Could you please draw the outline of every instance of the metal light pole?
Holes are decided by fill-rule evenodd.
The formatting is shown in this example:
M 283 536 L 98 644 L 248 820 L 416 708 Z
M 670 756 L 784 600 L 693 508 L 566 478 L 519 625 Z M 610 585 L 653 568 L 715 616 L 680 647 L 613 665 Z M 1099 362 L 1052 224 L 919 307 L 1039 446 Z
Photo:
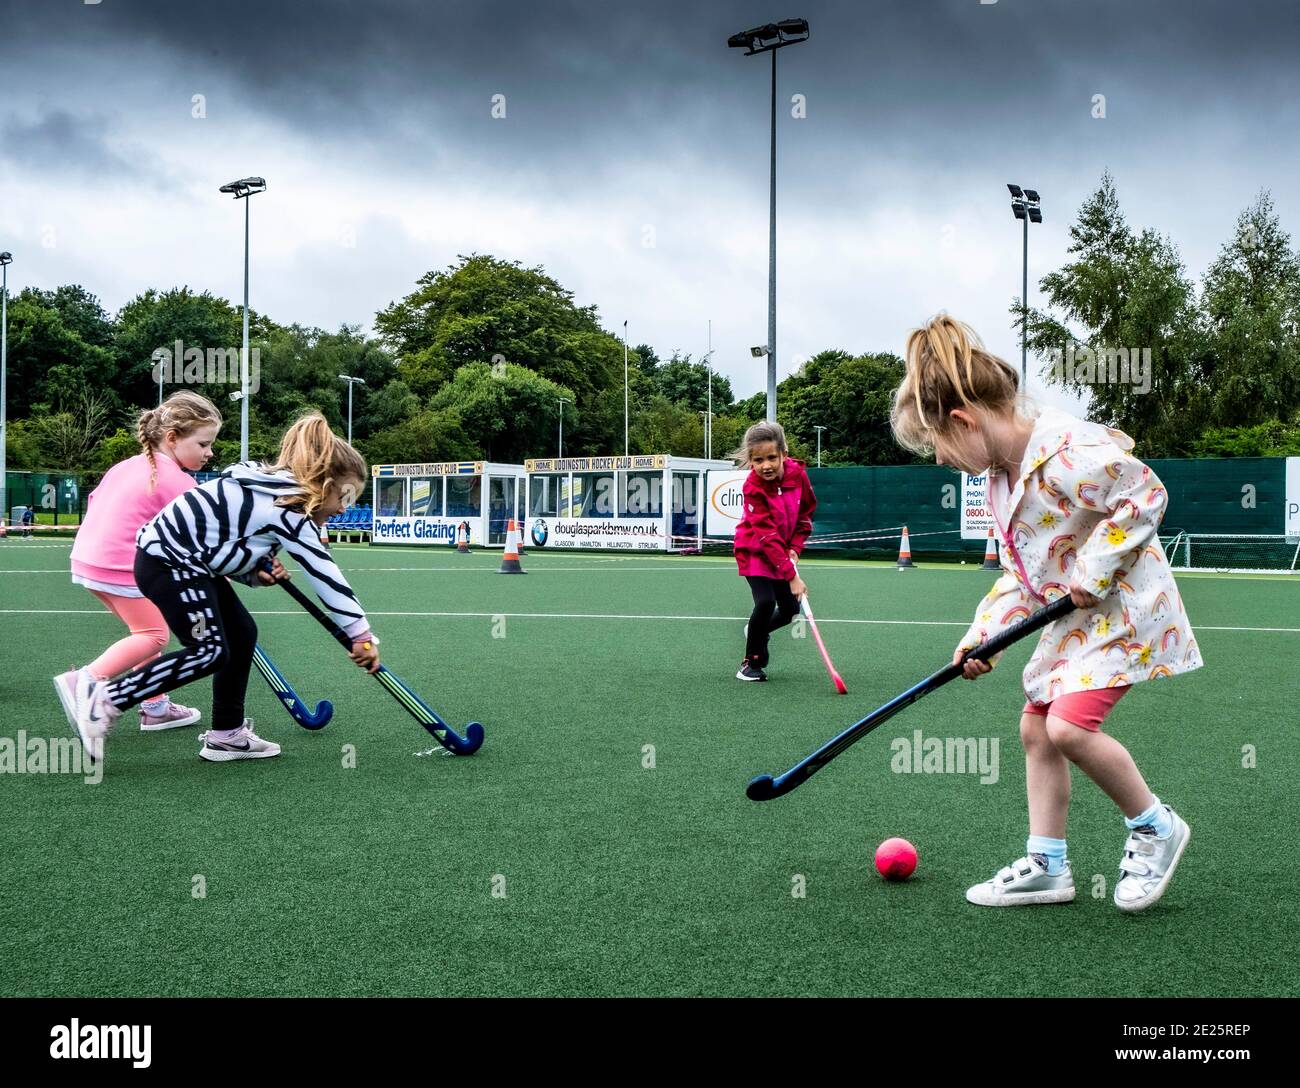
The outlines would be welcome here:
M 558 446 L 558 451 L 557 458 L 562 460 L 563 454 L 563 407 L 564 403 L 573 403 L 566 398 L 558 398 L 560 406 L 559 421 Z
M 817 432 L 817 468 L 821 467 L 822 432 L 828 428 L 817 424 L 814 428 Z
M 705 456 L 707 456 L 708 428 L 708 413 L 703 410 L 698 410 L 697 414 L 701 414 L 704 433 Z
M 628 435 L 629 429 L 628 422 L 629 418 L 628 399 L 628 362 L 627 329 L 628 323 L 626 319 L 623 323 L 623 338 L 624 354 L 625 386 L 625 457 L 629 456 L 629 442 Z
M 361 378 L 340 374 L 337 376 L 348 383 L 348 417 L 347 440 L 350 446 L 352 443 L 352 425 L 353 391 L 354 387 L 356 383 L 366 384 L 365 380 Z
M 7 491 L 7 463 L 6 459 L 7 441 L 6 416 L 7 406 L 7 268 L 13 259 L 11 252 L 0 252 L 0 524 L 5 524 L 9 515 Z
M 1022 360 L 1021 393 L 1025 391 L 1027 380 L 1027 317 L 1028 311 L 1027 294 L 1028 290 L 1027 261 L 1028 226 L 1030 222 L 1041 223 L 1042 219 L 1039 193 L 1035 190 L 1029 189 L 1022 190 L 1020 186 L 1008 182 L 1008 189 L 1012 196 L 1012 209 L 1014 217 L 1023 222 L 1022 332 Z
M 746 56 L 766 52 L 772 53 L 771 80 L 770 193 L 768 321 L 768 341 L 767 346 L 768 368 L 767 417 L 769 421 L 776 421 L 776 72 L 776 52 L 779 48 L 808 40 L 809 28 L 807 21 L 802 19 L 789 19 L 738 33 L 728 39 L 728 47 L 746 49 Z
M 711 346 L 711 318 L 708 322 L 708 349 L 705 356 L 705 361 L 708 374 L 708 385 L 707 400 L 708 412 L 706 428 L 706 458 L 712 459 L 712 445 L 711 438 L 712 426 L 711 363 L 711 356 L 713 352 Z
M 241 406 L 241 461 L 248 461 L 249 350 L 249 205 L 246 201 L 243 322 L 241 361 L 241 386 L 239 398 Z M 245 199 L 266 189 L 266 181 L 259 177 L 249 177 L 220 186 L 219 192 L 232 194 L 234 199 Z

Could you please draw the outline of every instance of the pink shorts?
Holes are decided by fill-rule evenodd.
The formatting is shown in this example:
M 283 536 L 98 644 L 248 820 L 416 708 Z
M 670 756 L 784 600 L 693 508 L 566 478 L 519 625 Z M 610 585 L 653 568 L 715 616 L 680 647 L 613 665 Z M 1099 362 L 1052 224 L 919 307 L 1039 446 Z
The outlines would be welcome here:
M 1101 723 L 1117 703 L 1130 689 L 1131 685 L 1083 691 L 1065 695 L 1045 704 L 1038 704 L 1027 700 L 1022 713 L 1043 716 L 1051 715 L 1087 730 L 1095 732 L 1100 730 Z

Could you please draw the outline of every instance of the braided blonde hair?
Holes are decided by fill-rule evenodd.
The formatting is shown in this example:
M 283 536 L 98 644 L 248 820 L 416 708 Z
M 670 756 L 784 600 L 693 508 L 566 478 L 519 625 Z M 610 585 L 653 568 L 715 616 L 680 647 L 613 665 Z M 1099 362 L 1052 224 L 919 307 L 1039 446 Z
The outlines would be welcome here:
M 267 472 L 288 471 L 300 485 L 301 491 L 276 500 L 277 505 L 299 508 L 311 518 L 324 501 L 328 488 L 337 481 L 353 478 L 365 482 L 368 472 L 366 463 L 357 451 L 343 439 L 334 434 L 326 418 L 319 411 L 300 416 L 283 435 L 279 456 L 275 463 L 263 466 Z
M 934 453 L 934 437 L 946 435 L 953 425 L 949 413 L 956 408 L 967 408 L 1002 415 L 1016 408 L 1020 384 L 1014 367 L 985 350 L 979 336 L 967 325 L 942 312 L 909 336 L 906 351 L 906 375 L 894 393 L 890 425 L 899 444 L 918 454 L 927 455 Z
M 180 438 L 187 437 L 200 427 L 211 425 L 221 427 L 222 417 L 213 403 L 201 395 L 186 391 L 179 391 L 170 395 L 156 408 L 143 410 L 137 419 L 136 436 L 151 466 L 149 493 L 155 490 L 158 472 L 155 451 L 160 448 L 169 433 L 173 432 Z

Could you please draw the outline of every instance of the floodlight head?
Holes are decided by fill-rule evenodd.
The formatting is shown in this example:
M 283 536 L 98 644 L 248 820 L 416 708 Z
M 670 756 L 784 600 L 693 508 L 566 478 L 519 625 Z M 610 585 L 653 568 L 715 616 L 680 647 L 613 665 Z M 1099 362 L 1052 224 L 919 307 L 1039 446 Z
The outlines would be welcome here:
M 228 183 L 220 187 L 219 192 L 232 194 L 236 200 L 258 192 L 264 191 L 266 187 L 265 179 L 258 177 L 249 177 Z
M 1026 209 L 1024 203 L 1020 201 L 1013 201 L 1011 205 L 1014 217 L 1019 220 L 1026 219 Z
M 750 349 L 752 357 L 761 358 L 768 354 L 768 349 L 764 346 L 755 346 Z
M 806 40 L 809 35 L 809 25 L 806 19 L 787 19 L 779 21 L 776 25 L 783 42 L 790 42 Z
M 1030 221 L 1034 223 L 1042 223 L 1042 215 L 1041 208 L 1036 205 L 1029 207 L 1028 212 Z
M 1040 198 L 1037 190 L 1027 189 L 1023 191 L 1025 196 L 1030 202 L 1039 202 Z
M 12 262 L 13 258 L 11 253 L 7 251 L 3 252 L 0 252 L 0 265 L 7 265 Z
M 232 401 L 238 401 L 242 399 L 243 395 L 242 391 L 237 390 L 230 393 L 228 398 Z
M 1007 187 L 1011 195 L 1017 199 L 1022 198 L 1024 194 L 1020 186 L 1012 183 L 1008 183 Z
M 807 40 L 809 31 L 807 21 L 800 19 L 787 19 L 777 23 L 767 24 L 732 35 L 728 40 L 728 47 L 746 49 L 746 55 L 773 50 L 783 46 Z

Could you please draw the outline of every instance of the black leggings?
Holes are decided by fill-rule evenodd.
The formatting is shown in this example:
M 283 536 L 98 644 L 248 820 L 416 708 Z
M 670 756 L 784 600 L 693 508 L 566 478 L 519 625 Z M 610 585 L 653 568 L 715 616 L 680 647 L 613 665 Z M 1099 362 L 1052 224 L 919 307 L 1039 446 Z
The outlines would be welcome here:
M 746 658 L 764 668 L 768 662 L 768 645 L 770 633 L 791 623 L 799 611 L 799 602 L 792 592 L 788 581 L 757 576 L 745 576 L 752 592 L 754 607 L 750 617 L 746 645 Z
M 213 676 L 212 729 L 237 729 L 243 724 L 245 695 L 257 636 L 256 624 L 226 578 L 196 574 L 167 564 L 137 548 L 134 569 L 136 583 L 145 596 L 158 607 L 183 648 L 164 655 L 109 684 L 108 695 L 113 704 L 123 710 L 207 676 Z

